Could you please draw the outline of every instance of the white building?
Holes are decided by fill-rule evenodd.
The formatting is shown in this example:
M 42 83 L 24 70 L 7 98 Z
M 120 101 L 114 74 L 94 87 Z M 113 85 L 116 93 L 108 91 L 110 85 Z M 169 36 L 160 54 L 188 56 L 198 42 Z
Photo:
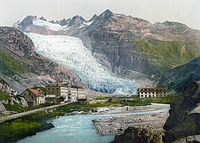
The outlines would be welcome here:
M 47 86 L 46 87 L 46 97 L 48 97 L 50 95 L 54 95 L 58 98 L 60 97 L 64 97 L 64 101 L 67 102 L 77 102 L 77 99 L 79 95 L 83 95 L 86 96 L 86 91 L 85 89 L 81 87 L 76 85 L 72 85 L 66 82 L 55 82 L 57 83 L 52 83 Z
M 164 88 L 138 88 L 137 93 L 138 91 L 138 97 L 142 98 L 157 97 L 161 97 L 166 95 L 166 89 Z

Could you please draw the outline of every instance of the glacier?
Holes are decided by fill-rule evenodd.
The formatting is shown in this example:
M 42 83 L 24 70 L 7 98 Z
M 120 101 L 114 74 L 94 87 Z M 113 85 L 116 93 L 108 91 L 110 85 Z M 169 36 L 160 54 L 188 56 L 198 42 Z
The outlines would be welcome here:
M 107 71 L 105 69 L 102 65 L 98 63 L 94 56 L 93 56 L 91 51 L 85 47 L 81 40 L 81 39 L 74 37 L 63 35 L 44 35 L 33 33 L 26 33 L 28 37 L 30 37 L 32 40 L 36 48 L 35 49 L 36 52 L 67 68 L 71 70 L 78 75 L 82 82 L 86 85 L 91 89 L 97 91 L 109 93 L 124 94 L 131 94 L 136 93 L 136 89 L 140 86 L 137 84 L 133 81 L 120 78 L 116 77 Z

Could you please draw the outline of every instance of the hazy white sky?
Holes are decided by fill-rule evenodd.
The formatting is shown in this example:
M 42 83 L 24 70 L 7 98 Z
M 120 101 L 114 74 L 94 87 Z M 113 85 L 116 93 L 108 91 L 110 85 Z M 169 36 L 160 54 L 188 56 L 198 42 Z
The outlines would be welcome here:
M 28 15 L 32 15 L 40 17 L 43 16 L 48 20 L 59 20 L 65 18 L 69 18 L 75 15 L 80 15 L 87 19 L 91 18 L 95 14 L 99 15 L 100 13 L 109 8 L 112 12 L 117 13 L 128 15 L 145 19 L 152 23 L 157 22 L 163 22 L 167 20 L 172 21 L 180 22 L 185 24 L 195 29 L 200 29 L 200 0 L 0 0 L 0 26 L 11 26 L 19 19 Z

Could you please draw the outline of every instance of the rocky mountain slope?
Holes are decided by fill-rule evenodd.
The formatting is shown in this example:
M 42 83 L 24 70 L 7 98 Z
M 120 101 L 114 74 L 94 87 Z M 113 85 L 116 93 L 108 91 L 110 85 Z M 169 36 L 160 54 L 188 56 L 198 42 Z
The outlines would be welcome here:
M 28 37 L 23 33 L 17 29 L 8 27 L 0 27 L 0 77 L 4 79 L 13 89 L 19 92 L 22 92 L 25 88 L 35 86 L 43 86 L 52 82 L 57 81 L 67 80 L 71 82 L 73 84 L 78 84 L 82 86 L 83 86 L 82 82 L 80 80 L 74 73 L 67 69 L 38 54 L 34 51 L 35 48 L 30 38 Z
M 164 72 L 188 62 L 199 56 L 200 56 L 200 31 L 192 29 L 185 25 L 180 23 L 167 21 L 162 23 L 158 23 L 152 24 L 145 20 L 138 18 L 119 14 L 115 14 L 108 10 L 99 15 L 94 17 L 87 21 L 79 15 L 67 20 L 64 19 L 59 21 L 47 21 L 42 18 L 38 18 L 33 16 L 29 16 L 17 22 L 14 26 L 24 32 L 29 32 L 52 35 L 71 35 L 80 38 L 86 47 L 91 50 L 92 54 L 96 59 L 106 70 L 119 77 L 136 81 L 139 85 L 145 86 L 145 84 L 149 85 L 153 79 Z
M 200 80 L 200 57 L 197 58 L 181 66 L 175 68 L 167 72 L 166 72 L 159 77 L 156 82 L 161 87 L 166 87 L 170 90 L 178 91 L 182 91 L 187 87 L 193 83 L 195 81 L 196 81 Z
M 198 82 L 194 82 L 185 90 L 183 94 L 177 97 L 175 101 L 171 104 L 170 115 L 164 126 L 164 128 L 166 131 L 166 137 L 165 142 L 169 143 L 174 142 L 179 143 L 200 142 L 200 126 L 199 122 L 200 118 L 200 91 L 200 83 Z
M 10 111 L 13 109 L 8 107 L 14 106 L 20 108 L 28 106 L 27 102 L 26 101 L 23 97 L 17 96 L 17 93 L 10 87 L 8 83 L 1 78 L 0 79 L 0 116 L 3 115 L 7 115 L 12 113 L 12 112 L 16 113 L 14 111 Z

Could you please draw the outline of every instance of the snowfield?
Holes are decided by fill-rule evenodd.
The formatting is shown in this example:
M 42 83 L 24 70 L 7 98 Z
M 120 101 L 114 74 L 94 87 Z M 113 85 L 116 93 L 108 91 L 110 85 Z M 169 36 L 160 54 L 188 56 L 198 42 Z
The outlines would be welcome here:
M 47 21 L 42 20 L 37 18 L 36 17 L 33 21 L 33 25 L 42 26 L 43 26 L 51 30 L 56 31 L 62 30 L 63 26 L 62 26 L 58 24 L 54 24 Z
M 105 70 L 101 64 L 99 64 L 93 56 L 90 50 L 89 50 L 85 47 L 80 39 L 73 37 L 69 36 L 57 35 L 43 35 L 32 33 L 28 33 L 27 35 L 31 38 L 36 48 L 35 51 L 40 54 L 65 67 L 72 70 L 75 73 L 80 77 L 81 81 L 91 89 L 94 90 L 103 92 L 114 93 L 130 93 L 136 93 L 136 89 L 140 86 L 135 83 L 135 82 L 115 77 L 110 73 Z

